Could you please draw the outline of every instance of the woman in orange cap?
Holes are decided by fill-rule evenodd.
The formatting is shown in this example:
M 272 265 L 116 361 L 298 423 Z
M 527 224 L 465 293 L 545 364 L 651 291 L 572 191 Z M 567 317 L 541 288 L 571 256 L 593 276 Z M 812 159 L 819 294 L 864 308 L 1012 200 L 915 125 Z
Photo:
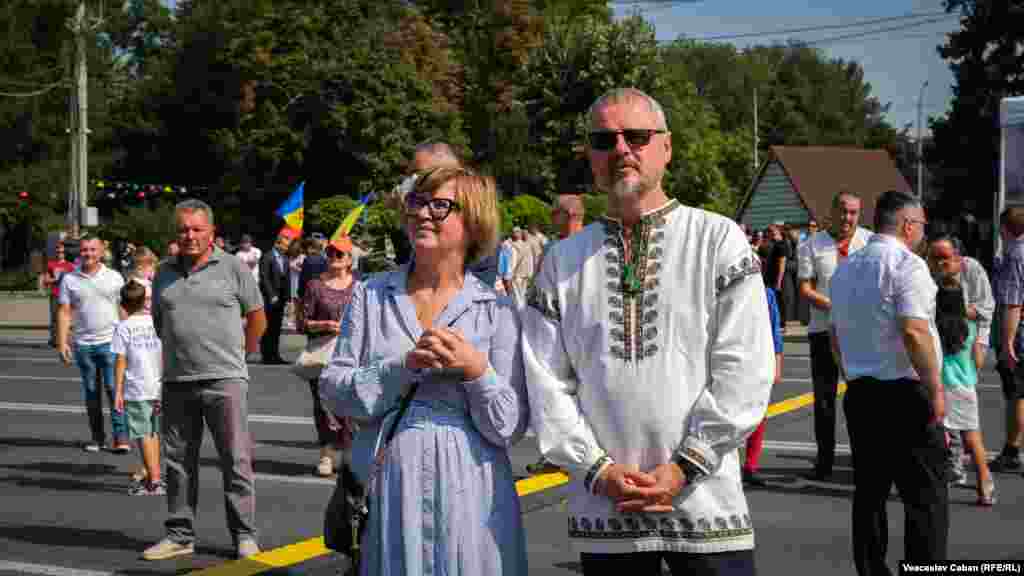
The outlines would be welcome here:
M 326 247 L 327 269 L 319 278 L 312 279 L 305 288 L 303 307 L 305 315 L 304 329 L 309 338 L 328 334 L 337 335 L 340 330 L 340 323 L 352 295 L 354 281 L 353 274 L 352 242 L 347 236 L 330 242 Z M 314 406 L 314 417 L 320 449 L 317 473 L 322 476 L 329 476 L 333 473 L 338 450 L 348 450 L 351 440 L 351 428 L 347 419 L 338 417 L 323 407 L 320 398 L 318 380 L 309 380 Z

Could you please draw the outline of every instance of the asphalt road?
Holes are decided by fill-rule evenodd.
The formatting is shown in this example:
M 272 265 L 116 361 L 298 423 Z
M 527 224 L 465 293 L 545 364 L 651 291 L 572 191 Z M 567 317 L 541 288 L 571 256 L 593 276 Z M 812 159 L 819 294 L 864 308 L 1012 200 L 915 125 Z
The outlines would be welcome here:
M 87 454 L 79 448 L 88 435 L 77 370 L 60 365 L 52 351 L 23 338 L 0 337 L 0 526 L 0 575 L 101 576 L 112 574 L 179 574 L 230 562 L 233 550 L 225 525 L 221 483 L 212 446 L 204 446 L 197 552 L 194 556 L 150 564 L 139 559 L 140 551 L 163 536 L 164 498 L 127 496 L 130 472 L 137 466 L 137 455 Z M 757 533 L 757 558 L 760 574 L 854 574 L 849 554 L 852 483 L 843 421 L 840 413 L 840 453 L 835 476 L 827 483 L 810 482 L 799 477 L 811 467 L 814 450 L 810 407 L 803 407 L 769 419 L 762 468 L 771 486 L 747 493 Z M 258 521 L 264 550 L 304 541 L 321 534 L 322 511 L 334 484 L 313 474 L 317 457 L 308 386 L 281 367 L 251 366 L 250 409 L 255 448 Z M 952 489 L 950 556 L 956 559 L 1023 559 L 1024 479 L 1018 474 L 996 475 L 998 502 L 994 510 L 974 507 L 974 490 Z M 579 573 L 576 555 L 569 550 L 561 487 L 522 497 L 532 574 L 565 576 Z M 1002 400 L 995 374 L 986 370 L 980 390 L 985 441 L 990 450 L 995 451 L 1003 441 Z M 772 392 L 775 403 L 810 391 L 806 344 L 788 343 L 783 383 Z M 890 559 L 893 566 L 902 553 L 902 508 L 895 495 L 890 504 Z M 283 570 L 291 574 L 336 574 L 339 560 L 323 556 Z M 536 459 L 535 445 L 529 437 L 512 449 L 512 460 L 517 472 L 525 476 L 525 465 Z

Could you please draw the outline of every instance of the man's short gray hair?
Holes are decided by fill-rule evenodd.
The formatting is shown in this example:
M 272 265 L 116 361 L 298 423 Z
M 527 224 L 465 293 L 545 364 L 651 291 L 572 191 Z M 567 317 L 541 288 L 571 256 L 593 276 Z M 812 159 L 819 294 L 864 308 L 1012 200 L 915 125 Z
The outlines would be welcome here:
M 461 166 L 462 162 L 461 158 L 454 148 L 449 143 L 439 140 L 429 140 L 416 145 L 414 150 L 414 154 L 424 153 L 434 157 L 448 159 L 452 160 Z
M 922 208 L 921 200 L 904 192 L 891 190 L 882 194 L 875 203 L 875 231 L 880 233 L 892 231 L 899 227 L 902 223 L 897 216 L 899 212 L 907 208 Z
M 175 213 L 176 215 L 181 212 L 195 212 L 199 211 L 204 213 L 209 225 L 214 226 L 214 216 L 212 208 L 206 203 L 201 200 L 195 199 L 187 199 L 176 204 L 175 209 Z
M 666 115 L 663 108 L 655 99 L 639 89 L 628 87 L 630 88 L 616 88 L 607 92 L 599 97 L 589 108 L 587 114 L 588 129 L 593 130 L 595 113 L 600 109 L 608 105 L 634 99 L 638 99 L 644 101 L 647 105 L 650 111 L 655 115 L 656 121 L 655 129 L 668 130 Z

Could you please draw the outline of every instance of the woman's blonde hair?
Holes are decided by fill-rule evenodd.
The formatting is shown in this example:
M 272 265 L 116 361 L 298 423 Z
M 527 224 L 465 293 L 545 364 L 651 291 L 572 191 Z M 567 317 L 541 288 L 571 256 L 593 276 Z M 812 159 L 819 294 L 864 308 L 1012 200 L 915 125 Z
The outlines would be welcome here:
M 157 258 L 154 252 L 146 246 L 140 246 L 134 251 L 133 259 L 136 269 L 145 266 L 154 266 L 157 262 Z
M 500 213 L 498 207 L 495 180 L 489 176 L 483 176 L 465 168 L 441 167 L 424 173 L 418 178 L 414 189 L 410 194 L 430 196 L 449 182 L 454 182 L 455 192 L 455 199 L 459 206 L 458 211 L 462 215 L 468 238 L 464 265 L 468 266 L 493 253 L 497 247 L 500 224 Z

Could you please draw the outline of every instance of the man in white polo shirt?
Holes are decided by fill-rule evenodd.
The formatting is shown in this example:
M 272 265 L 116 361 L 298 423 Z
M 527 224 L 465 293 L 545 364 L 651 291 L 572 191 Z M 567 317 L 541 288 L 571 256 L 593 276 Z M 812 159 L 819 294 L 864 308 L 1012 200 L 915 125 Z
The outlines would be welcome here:
M 87 236 L 80 241 L 80 266 L 62 277 L 58 299 L 58 325 L 57 348 L 61 359 L 68 365 L 74 360 L 80 369 L 92 440 L 83 446 L 87 452 L 98 452 L 105 441 L 101 395 L 97 380 L 98 372 L 112 408 L 114 397 L 114 357 L 110 349 L 115 324 L 119 319 L 119 292 L 124 283 L 122 276 L 102 263 L 103 243 L 99 238 Z M 111 410 L 112 451 L 123 453 L 130 452 L 130 447 L 124 413 Z M 74 326 L 73 345 L 69 334 L 72 317 Z
M 811 477 L 816 480 L 826 480 L 832 473 L 836 440 L 836 401 L 839 376 L 838 369 L 832 357 L 828 325 L 831 302 L 828 296 L 833 274 L 838 263 L 865 245 L 871 233 L 858 225 L 861 211 L 861 200 L 854 192 L 842 191 L 833 198 L 830 228 L 813 234 L 798 247 L 798 270 L 799 294 L 810 303 L 810 320 L 808 328 L 814 401 L 814 428 L 817 447 L 817 457 Z
M 905 561 L 929 562 L 946 560 L 949 516 L 948 489 L 945 477 L 944 393 L 940 372 L 942 364 L 941 346 L 934 320 L 937 288 L 925 261 L 914 253 L 924 237 L 925 215 L 919 200 L 901 192 L 889 191 L 880 197 L 875 209 L 876 233 L 865 248 L 838 264 L 831 286 L 833 350 L 849 382 L 844 404 L 854 464 L 853 547 L 855 565 L 859 575 L 892 575 L 886 563 L 887 531 L 886 507 L 891 487 L 895 483 L 905 510 Z

